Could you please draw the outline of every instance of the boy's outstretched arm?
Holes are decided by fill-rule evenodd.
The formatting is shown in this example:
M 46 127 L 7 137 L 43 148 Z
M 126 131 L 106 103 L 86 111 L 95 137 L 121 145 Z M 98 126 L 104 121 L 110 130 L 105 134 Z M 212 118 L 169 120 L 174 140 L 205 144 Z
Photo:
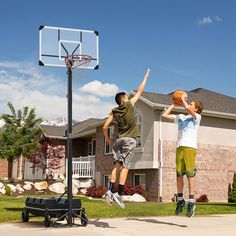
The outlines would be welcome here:
M 162 117 L 171 121 L 174 121 L 176 116 L 177 115 L 171 114 L 170 114 L 174 107 L 174 104 L 171 105 L 166 109 L 162 115 Z
M 110 124 L 113 120 L 113 115 L 114 114 L 110 113 L 104 125 L 103 126 L 103 132 L 105 139 L 105 141 L 109 144 L 113 143 L 112 142 L 112 138 L 111 140 L 110 137 L 108 135 L 108 128 Z
M 150 68 L 148 68 L 143 80 L 139 86 L 137 92 L 135 96 L 130 99 L 130 101 L 134 107 L 135 102 L 136 103 L 143 92 L 146 84 L 147 79 L 150 73 Z

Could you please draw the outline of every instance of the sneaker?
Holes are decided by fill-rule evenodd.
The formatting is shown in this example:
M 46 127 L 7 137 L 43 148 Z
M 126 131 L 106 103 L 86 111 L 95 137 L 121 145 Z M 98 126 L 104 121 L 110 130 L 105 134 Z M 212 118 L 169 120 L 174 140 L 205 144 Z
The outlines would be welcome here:
M 190 217 L 194 216 L 196 207 L 196 204 L 191 202 L 189 202 L 188 205 L 186 216 L 189 217 Z
M 182 211 L 185 205 L 185 200 L 180 200 L 182 201 L 178 201 L 177 204 L 175 212 L 176 215 L 178 216 L 182 214 Z
M 114 203 L 113 193 L 109 190 L 105 193 L 105 202 L 109 205 L 113 205 Z
M 123 202 L 124 201 L 122 196 L 119 195 L 117 191 L 116 193 L 113 194 L 114 199 L 118 205 L 122 208 L 125 208 L 125 206 Z

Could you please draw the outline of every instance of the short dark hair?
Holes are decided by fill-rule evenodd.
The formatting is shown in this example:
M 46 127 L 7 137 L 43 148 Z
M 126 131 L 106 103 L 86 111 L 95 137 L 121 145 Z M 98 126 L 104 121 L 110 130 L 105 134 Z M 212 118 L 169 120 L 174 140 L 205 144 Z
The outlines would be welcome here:
M 122 97 L 127 94 L 124 92 L 120 92 L 116 94 L 115 99 L 116 103 L 119 105 L 120 105 L 122 101 Z
M 197 113 L 200 114 L 201 114 L 201 113 L 203 109 L 203 104 L 199 101 L 195 100 L 193 101 L 195 105 L 195 106 L 197 109 Z

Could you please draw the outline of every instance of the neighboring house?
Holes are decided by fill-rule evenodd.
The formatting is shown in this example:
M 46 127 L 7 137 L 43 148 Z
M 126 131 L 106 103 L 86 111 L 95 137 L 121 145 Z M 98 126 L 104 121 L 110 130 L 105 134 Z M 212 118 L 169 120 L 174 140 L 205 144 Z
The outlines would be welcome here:
M 236 98 L 227 96 L 204 89 L 200 88 L 188 92 L 189 100 L 196 99 L 202 101 L 204 108 L 202 115 L 202 119 L 198 134 L 197 168 L 196 183 L 196 198 L 203 194 L 207 194 L 210 201 L 227 201 L 228 197 L 228 187 L 233 179 L 233 175 L 236 169 Z M 176 191 L 175 154 L 177 135 L 177 125 L 161 119 L 161 112 L 172 103 L 172 93 L 168 94 L 163 94 L 144 92 L 142 96 L 135 106 L 137 123 L 141 131 L 141 136 L 137 141 L 137 145 L 127 180 L 127 184 L 138 185 L 143 185 L 150 199 L 158 201 L 170 201 Z M 105 144 L 102 128 L 106 119 L 96 119 L 92 118 L 73 125 L 72 131 L 73 145 L 73 177 L 81 179 L 93 178 L 97 187 L 107 187 L 113 163 L 111 145 Z M 65 145 L 66 150 L 66 127 L 48 126 L 42 126 L 45 136 L 58 141 L 59 145 Z M 116 138 L 117 133 L 117 128 L 116 124 L 112 124 L 109 128 L 110 137 Z M 184 112 L 183 107 L 176 107 L 175 112 L 178 113 Z M 64 160 L 64 166 L 61 170 L 65 175 L 66 169 L 66 157 Z M 136 91 L 131 91 L 130 96 L 134 96 Z M 185 195 L 188 195 L 186 187 Z
M 57 146 L 62 146 L 65 150 L 65 154 L 66 152 L 66 144 L 67 140 L 65 131 L 67 127 L 59 126 L 41 125 L 42 130 L 43 132 L 43 136 L 50 138 L 50 140 L 54 142 Z M 47 174 L 48 174 L 48 170 L 46 170 L 46 171 L 39 167 L 34 167 L 33 163 L 27 160 L 25 160 L 24 166 L 25 164 L 24 173 L 24 179 L 45 179 Z M 54 177 L 57 178 L 65 174 L 65 168 L 66 162 L 64 157 L 60 161 L 60 167 L 52 172 L 54 172 Z M 18 164 L 17 160 L 14 160 L 13 163 L 12 173 L 11 178 L 16 179 L 17 177 L 17 170 Z

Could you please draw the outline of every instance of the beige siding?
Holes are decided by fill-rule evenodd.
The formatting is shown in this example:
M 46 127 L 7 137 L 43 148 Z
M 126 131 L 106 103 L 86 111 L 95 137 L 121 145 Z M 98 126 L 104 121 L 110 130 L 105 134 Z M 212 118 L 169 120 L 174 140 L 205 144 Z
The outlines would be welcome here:
M 154 122 L 155 114 L 154 110 L 150 107 L 141 102 L 137 102 L 139 103 L 136 106 L 136 111 L 140 113 L 142 117 L 143 122 L 142 129 L 142 147 L 137 149 L 134 156 L 132 160 L 130 169 L 148 169 L 153 168 L 155 159 L 153 152 L 154 132 Z

